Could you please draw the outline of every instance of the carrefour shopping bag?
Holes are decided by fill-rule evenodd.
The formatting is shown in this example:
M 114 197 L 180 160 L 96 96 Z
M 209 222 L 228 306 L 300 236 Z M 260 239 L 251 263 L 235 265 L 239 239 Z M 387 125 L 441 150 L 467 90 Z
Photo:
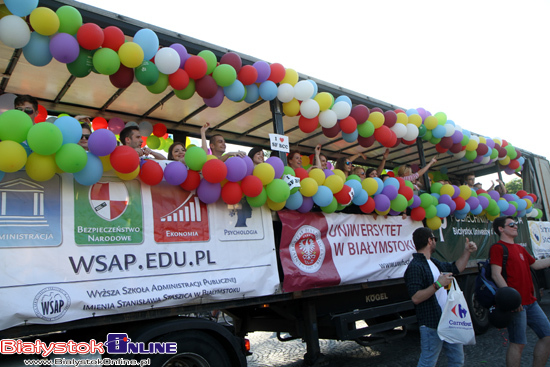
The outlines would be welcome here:
M 440 339 L 452 344 L 458 344 L 471 345 L 475 344 L 475 335 L 469 310 L 465 298 L 456 281 L 454 278 L 453 282 L 437 329 Z

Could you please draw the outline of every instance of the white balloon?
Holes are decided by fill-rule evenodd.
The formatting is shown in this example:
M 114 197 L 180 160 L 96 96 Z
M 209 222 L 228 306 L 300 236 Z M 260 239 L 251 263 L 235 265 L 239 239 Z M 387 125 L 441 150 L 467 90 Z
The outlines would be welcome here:
M 139 127 L 137 123 L 134 121 L 128 121 L 125 125 L 125 127 L 136 126 L 138 126 Z
M 8 110 L 10 110 L 14 109 L 14 100 L 18 97 L 14 94 L 10 93 L 5 93 L 1 95 L 0 96 L 0 114 Z
M 294 97 L 294 88 L 291 84 L 287 83 L 283 83 L 279 85 L 278 89 L 277 98 L 278 98 L 280 102 L 285 103 L 290 102 Z
M 153 127 L 151 123 L 147 121 L 143 121 L 139 123 L 139 126 L 140 134 L 145 138 L 151 135 L 153 131 Z
M 473 133 L 470 137 L 470 140 L 472 140 L 478 143 L 480 142 L 479 137 L 477 135 L 473 135 Z
M 402 138 L 406 135 L 407 131 L 407 126 L 404 126 L 406 125 L 400 123 L 396 123 L 395 125 L 390 128 L 396 134 L 397 138 Z
M 454 134 L 455 130 L 455 126 L 451 124 L 445 124 L 444 126 L 446 130 L 445 137 L 450 137 Z
M 350 106 L 347 102 L 343 101 L 335 102 L 331 109 L 336 113 L 338 119 L 340 120 L 345 118 L 348 117 L 351 111 L 351 107 Z
M 170 75 L 177 71 L 180 65 L 181 61 L 180 57 L 176 50 L 170 47 L 163 47 L 156 52 L 155 59 L 155 64 L 160 72 L 164 74 Z
M 26 22 L 21 18 L 15 15 L 7 15 L 0 19 L 0 40 L 6 45 L 13 48 L 23 48 L 30 40 L 31 33 L 29 28 Z
M 327 128 L 331 128 L 335 126 L 337 122 L 337 117 L 335 112 L 331 110 L 325 110 L 319 114 L 319 122 L 322 127 Z
M 490 156 L 486 156 L 488 157 L 484 157 L 481 161 L 480 163 L 483 164 L 488 164 L 490 160 Z
M 466 152 L 467 151 L 463 150 L 453 156 L 457 159 L 460 159 L 464 157 L 466 153 Z
M 404 140 L 411 141 L 416 140 L 419 134 L 419 130 L 417 126 L 413 124 L 407 124 L 406 127 L 407 128 L 407 132 L 403 138 Z
M 306 80 L 302 80 L 297 83 L 294 87 L 294 96 L 297 100 L 304 101 L 312 98 L 314 93 L 314 88 L 313 84 Z
M 303 101 L 300 107 L 300 111 L 302 115 L 306 118 L 310 118 L 310 119 L 315 117 L 319 114 L 320 108 L 318 102 L 312 99 L 308 99 L 308 100 Z

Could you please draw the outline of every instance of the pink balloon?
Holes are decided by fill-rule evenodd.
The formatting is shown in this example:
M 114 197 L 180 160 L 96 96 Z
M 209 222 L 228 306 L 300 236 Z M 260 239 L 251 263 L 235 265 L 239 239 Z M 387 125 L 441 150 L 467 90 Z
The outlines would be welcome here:
M 115 117 L 113 118 L 111 118 L 108 123 L 108 129 L 110 130 L 116 135 L 120 134 L 120 132 L 124 129 L 125 125 L 124 121 L 122 119 Z

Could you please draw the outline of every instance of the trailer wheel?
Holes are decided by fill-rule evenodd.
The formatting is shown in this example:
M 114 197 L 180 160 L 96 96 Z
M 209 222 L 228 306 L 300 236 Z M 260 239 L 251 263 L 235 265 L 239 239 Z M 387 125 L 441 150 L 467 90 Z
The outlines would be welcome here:
M 213 337 L 205 332 L 193 330 L 179 333 L 175 333 L 167 335 L 155 340 L 159 342 L 177 342 L 177 354 L 168 355 L 164 354 L 158 354 L 147 356 L 142 356 L 143 359 L 147 358 L 151 359 L 151 366 L 174 367 L 231 367 L 231 361 L 226 351 L 220 343 Z
M 478 335 L 484 334 L 488 330 L 490 326 L 488 309 L 479 304 L 476 298 L 475 293 L 475 276 L 468 276 L 467 279 L 464 294 L 470 313 L 475 333 Z

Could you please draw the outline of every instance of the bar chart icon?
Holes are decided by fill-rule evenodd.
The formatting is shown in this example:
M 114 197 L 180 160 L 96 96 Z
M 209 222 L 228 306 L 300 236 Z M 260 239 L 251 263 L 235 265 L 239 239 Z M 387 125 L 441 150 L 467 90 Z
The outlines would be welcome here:
M 188 199 L 185 201 L 177 208 L 168 214 L 160 218 L 161 222 L 199 222 L 202 220 L 200 202 L 198 196 L 194 195 L 189 195 Z M 193 196 L 193 200 L 188 200 Z

